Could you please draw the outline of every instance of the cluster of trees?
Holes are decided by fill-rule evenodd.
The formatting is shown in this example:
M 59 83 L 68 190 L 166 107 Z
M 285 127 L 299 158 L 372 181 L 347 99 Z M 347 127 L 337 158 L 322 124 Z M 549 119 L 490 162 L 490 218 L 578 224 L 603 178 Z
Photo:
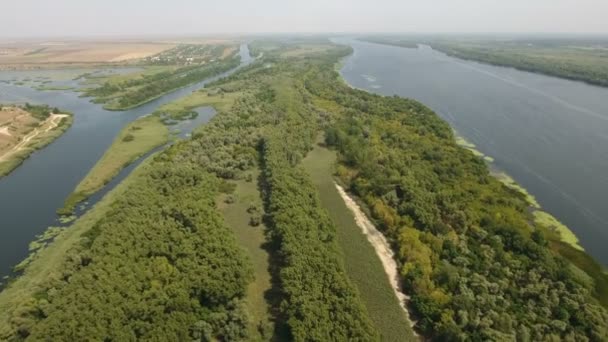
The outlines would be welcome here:
M 346 275 L 343 263 L 340 259 L 335 239 L 335 227 L 320 203 L 317 193 L 308 176 L 302 169 L 292 166 L 289 162 L 289 148 L 285 142 L 290 140 L 280 134 L 267 139 L 264 144 L 264 175 L 267 188 L 268 213 L 271 219 L 271 238 L 277 249 L 281 260 L 280 271 L 281 290 L 284 297 L 280 308 L 286 320 L 292 339 L 296 341 L 371 341 L 380 339 L 371 323 L 358 294 Z
M 340 179 L 367 205 L 377 223 L 394 245 L 405 290 L 411 297 L 410 304 L 418 318 L 417 326 L 424 334 L 444 340 L 542 340 L 546 339 L 591 340 L 599 341 L 608 338 L 608 314 L 593 296 L 596 290 L 590 276 L 556 253 L 554 247 L 569 248 L 557 240 L 549 240 L 547 228 L 532 225 L 525 196 L 508 188 L 491 176 L 484 162 L 456 144 L 450 127 L 435 114 L 417 102 L 396 97 L 382 97 L 346 87 L 338 82 L 327 65 L 327 73 L 310 74 L 305 84 L 311 92 L 336 108 L 335 116 L 336 123 L 329 126 L 326 133 L 327 143 L 339 150 L 340 164 L 337 171 Z
M 259 100 L 270 103 L 280 118 L 273 131 L 263 137 L 262 146 L 264 189 L 269 217 L 270 237 L 280 259 L 279 276 L 283 297 L 280 309 L 294 341 L 369 341 L 378 340 L 378 335 L 371 322 L 357 292 L 348 278 L 335 241 L 336 229 L 321 203 L 314 186 L 305 171 L 296 165 L 310 149 L 318 133 L 317 113 L 305 104 L 303 89 L 295 82 L 290 85 L 278 81 L 276 88 L 262 87 L 255 97 Z
M 129 109 L 150 101 L 170 91 L 196 83 L 230 70 L 236 67 L 240 64 L 240 56 L 237 55 L 232 58 L 224 60 L 220 60 L 203 66 L 190 66 L 182 67 L 172 71 L 167 71 L 117 83 L 107 82 L 101 86 L 87 91 L 84 95 L 94 97 L 94 101 L 100 103 L 108 103 L 108 109 Z
M 252 278 L 251 266 L 215 208 L 219 180 L 193 163 L 172 163 L 170 150 L 156 158 L 113 205 L 107 215 L 90 228 L 76 248 L 68 254 L 65 269 L 55 278 L 49 279 L 45 289 L 29 302 L 25 303 L 16 311 L 12 320 L 17 336 L 34 340 L 76 341 L 81 340 L 106 340 L 123 341 L 135 339 L 173 341 L 196 340 L 242 340 L 246 338 L 247 315 L 243 305 L 243 298 L 248 284 Z
M 57 108 L 52 108 L 47 105 L 34 105 L 27 103 L 22 108 L 29 113 L 38 120 L 43 121 L 49 118 L 50 114 L 58 114 L 62 112 Z
M 345 272 L 335 240 L 335 227 L 325 212 L 307 175 L 297 165 L 310 149 L 319 132 L 318 114 L 307 100 L 307 92 L 299 80 L 308 68 L 283 62 L 269 69 L 259 62 L 217 83 L 206 90 L 211 93 L 214 88 L 220 88 L 227 94 L 239 92 L 241 96 L 233 103 L 229 112 L 220 112 L 211 122 L 194 134 L 193 139 L 182 146 L 190 152 L 179 155 L 188 159 L 175 159 L 175 162 L 195 162 L 227 181 L 244 178 L 262 157 L 263 184 L 265 197 L 267 202 L 268 236 L 278 258 L 279 302 L 277 319 L 281 326 L 286 326 L 290 339 L 301 341 L 377 340 L 378 336 L 356 291 Z

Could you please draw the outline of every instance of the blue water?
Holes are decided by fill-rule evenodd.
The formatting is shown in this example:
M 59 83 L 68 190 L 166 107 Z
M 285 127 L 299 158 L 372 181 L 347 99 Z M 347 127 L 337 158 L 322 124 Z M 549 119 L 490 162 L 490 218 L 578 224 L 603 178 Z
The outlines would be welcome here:
M 55 212 L 110 145 L 117 134 L 125 125 L 142 116 L 153 112 L 162 105 L 187 95 L 203 87 L 208 83 L 233 73 L 238 67 L 221 75 L 187 87 L 182 88 L 153 101 L 131 110 L 120 112 L 108 111 L 71 91 L 37 91 L 28 87 L 0 82 L 0 103 L 17 102 L 25 102 L 45 104 L 74 112 L 74 124 L 66 133 L 46 148 L 36 152 L 18 168 L 6 177 L 0 178 L 0 275 L 9 274 L 12 267 L 27 256 L 29 242 L 48 227 L 57 224 L 57 216 Z M 43 75 L 49 71 L 28 71 L 26 72 L 0 72 L 0 80 L 10 80 L 16 77 L 24 78 L 39 74 Z M 253 60 L 249 53 L 248 46 L 244 44 L 240 47 L 241 67 L 248 64 Z M 121 173 L 102 193 L 106 192 L 129 172 L 136 165 L 132 165 Z M 89 201 L 92 205 L 100 196 L 94 197 Z
M 475 144 L 481 152 L 495 158 L 495 166 L 509 174 L 532 193 L 544 208 L 564 223 L 576 234 L 584 248 L 604 265 L 608 265 L 608 89 L 573 81 L 453 58 L 427 47 L 412 49 L 369 43 L 343 38 L 334 41 L 353 46 L 354 54 L 347 59 L 341 72 L 346 81 L 355 87 L 385 95 L 398 95 L 415 99 L 432 108 L 461 135 Z

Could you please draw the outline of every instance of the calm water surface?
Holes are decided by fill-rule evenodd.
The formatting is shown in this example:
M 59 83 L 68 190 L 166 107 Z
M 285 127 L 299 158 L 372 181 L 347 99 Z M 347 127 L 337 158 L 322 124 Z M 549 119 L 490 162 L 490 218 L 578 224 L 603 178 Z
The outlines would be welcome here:
M 236 69 L 221 75 L 181 89 L 134 109 L 122 112 L 107 111 L 72 91 L 36 91 L 29 82 L 22 86 L 15 85 L 13 80 L 41 79 L 48 76 L 56 77 L 58 73 L 70 73 L 65 71 L 44 71 L 0 72 L 0 99 L 0 103 L 21 102 L 48 104 L 75 113 L 74 124 L 66 133 L 44 149 L 36 152 L 18 168 L 9 175 L 0 179 L 0 276 L 11 273 L 11 268 L 27 256 L 29 243 L 38 234 L 42 233 L 48 226 L 57 225 L 56 209 L 61 207 L 66 198 L 102 155 L 124 125 L 144 115 L 154 112 L 159 106 L 187 95 L 210 82 L 233 73 Z M 88 202 L 92 204 L 121 180 L 136 166 L 134 165 L 126 169 L 103 190 Z M 206 122 L 215 112 L 208 108 L 199 110 L 199 117 L 192 121 L 196 124 Z M 247 45 L 243 43 L 240 50 L 242 67 L 252 61 Z M 71 77 L 53 81 L 53 85 L 75 86 Z M 191 123 L 182 123 L 181 132 L 187 132 L 195 127 Z M 1 81 L 12 81 L 10 84 Z
M 415 99 L 429 106 L 448 122 L 461 135 L 476 145 L 480 151 L 494 158 L 497 167 L 507 172 L 534 195 L 544 208 L 570 227 L 579 238 L 584 248 L 604 265 L 608 265 L 608 89 L 537 74 L 456 59 L 423 46 L 418 49 L 410 49 L 382 45 L 341 38 L 333 41 L 353 46 L 354 54 L 347 59 L 340 73 L 352 86 L 385 95 L 398 95 Z

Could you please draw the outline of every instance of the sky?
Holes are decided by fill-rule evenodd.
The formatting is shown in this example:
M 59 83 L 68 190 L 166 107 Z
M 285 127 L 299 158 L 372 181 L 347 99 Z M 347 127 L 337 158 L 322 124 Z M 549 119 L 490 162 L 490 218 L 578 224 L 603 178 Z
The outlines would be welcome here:
M 0 37 L 99 36 L 186 35 L 292 32 L 307 33 L 331 32 L 460 33 L 597 33 L 608 34 L 608 0 L 362 0 L 310 0 L 302 1 L 280 0 L 54 0 L 0 0 Z

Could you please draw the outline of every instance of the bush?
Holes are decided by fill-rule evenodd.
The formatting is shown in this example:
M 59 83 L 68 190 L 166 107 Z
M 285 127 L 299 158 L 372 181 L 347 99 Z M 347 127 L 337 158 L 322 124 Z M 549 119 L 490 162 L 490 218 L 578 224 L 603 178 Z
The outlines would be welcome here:
M 249 221 L 249 225 L 253 227 L 256 227 L 260 225 L 262 220 L 261 221 L 261 217 L 258 215 L 254 215 L 252 216 L 251 216 Z
M 132 134 L 128 133 L 130 134 L 125 135 L 122 140 L 124 142 L 130 142 L 136 139 L 135 138 Z

